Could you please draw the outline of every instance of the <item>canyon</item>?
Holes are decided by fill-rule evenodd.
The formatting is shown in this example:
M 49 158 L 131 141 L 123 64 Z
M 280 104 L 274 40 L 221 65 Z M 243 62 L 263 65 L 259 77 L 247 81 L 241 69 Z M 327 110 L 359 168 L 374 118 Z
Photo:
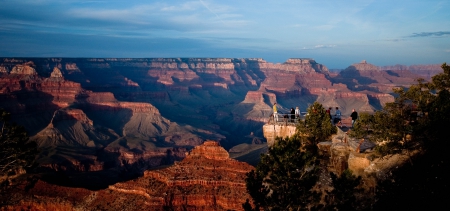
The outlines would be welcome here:
M 260 153 L 264 153 L 274 137 L 267 138 L 262 129 L 271 116 L 273 103 L 277 103 L 279 113 L 288 113 L 290 108 L 299 107 L 303 113 L 316 100 L 325 107 L 339 107 L 346 120 L 352 109 L 362 112 L 372 113 L 394 99 L 393 88 L 411 86 L 419 77 L 429 81 L 433 75 L 443 72 L 440 65 L 399 65 L 379 67 L 364 61 L 353 64 L 339 72 L 330 72 L 326 66 L 308 58 L 289 59 L 283 63 L 271 63 L 259 58 L 134 58 L 0 58 L 0 107 L 11 113 L 14 122 L 25 127 L 32 141 L 36 141 L 39 149 L 36 169 L 32 180 L 20 185 L 14 196 L 22 198 L 19 207 L 32 206 L 39 210 L 109 209 L 136 210 L 136 206 L 160 211 L 169 207 L 175 210 L 240 210 L 248 196 L 245 190 L 245 174 L 258 162 Z M 296 131 L 283 131 L 289 135 Z
M 248 199 L 252 198 L 247 194 L 244 180 L 245 174 L 255 168 L 248 164 L 229 158 L 228 152 L 220 146 L 218 142 L 208 140 L 192 149 L 183 160 L 169 167 L 145 172 L 142 177 L 124 182 L 116 183 L 100 190 L 95 190 L 57 185 L 43 181 L 38 174 L 32 179 L 15 184 L 19 187 L 10 192 L 9 205 L 0 210 L 53 210 L 57 211 L 76 210 L 122 210 L 126 211 L 141 210 L 242 210 L 242 204 Z
M 262 129 L 272 113 L 272 106 L 276 101 L 280 113 L 288 113 L 290 108 L 298 107 L 304 112 L 311 103 L 318 101 L 326 107 L 339 107 L 345 117 L 353 110 L 370 113 L 381 108 L 385 103 L 393 101 L 393 87 L 407 87 L 420 77 L 430 80 L 431 76 L 442 71 L 439 65 L 418 65 L 408 66 L 400 65 L 379 67 L 363 61 L 351 65 L 338 73 L 329 71 L 326 66 L 308 58 L 290 59 L 283 63 L 271 63 L 259 58 L 129 58 L 0 58 L 0 106 L 12 114 L 13 121 L 25 127 L 31 138 L 38 143 L 40 151 L 38 162 L 42 171 L 50 170 L 65 171 L 99 171 L 113 168 L 141 174 L 145 169 L 171 164 L 184 158 L 187 151 L 209 139 L 218 141 L 226 150 L 231 150 L 237 159 L 246 153 L 236 147 L 243 144 L 251 147 L 243 147 L 249 152 L 261 148 L 257 143 L 266 143 Z

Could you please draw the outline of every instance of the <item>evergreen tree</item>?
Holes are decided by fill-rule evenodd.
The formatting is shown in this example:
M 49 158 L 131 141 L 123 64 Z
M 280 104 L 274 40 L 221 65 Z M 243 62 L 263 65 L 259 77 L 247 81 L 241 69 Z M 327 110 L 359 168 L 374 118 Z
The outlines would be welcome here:
M 268 153 L 261 155 L 261 159 L 256 168 L 247 174 L 246 183 L 248 191 L 253 200 L 254 208 L 248 203 L 242 206 L 247 210 L 307 210 L 318 205 L 320 194 L 312 190 L 318 179 L 318 161 L 315 155 L 309 151 L 305 150 L 301 139 L 305 139 L 305 137 L 295 135 L 290 138 L 284 139 L 279 137 L 271 148 L 270 146 Z
M 410 139 L 413 132 L 414 127 L 418 125 L 414 118 L 414 122 L 412 114 L 415 107 L 411 100 L 405 97 L 405 91 L 402 89 L 393 90 L 400 96 L 395 98 L 394 102 L 386 104 L 383 110 L 376 112 L 372 115 L 361 113 L 359 120 L 355 123 L 355 127 L 349 132 L 350 137 L 363 138 L 367 138 L 372 142 L 377 143 L 376 150 L 382 156 L 386 156 L 384 155 L 399 153 L 416 145 L 412 144 Z
M 407 131 L 410 136 L 404 143 L 405 149 L 412 148 L 420 150 L 415 156 L 411 158 L 412 162 L 408 162 L 392 171 L 392 175 L 389 179 L 379 182 L 377 189 L 377 195 L 378 201 L 375 206 L 375 210 L 404 210 L 441 209 L 446 206 L 450 184 L 449 179 L 450 157 L 447 152 L 450 145 L 447 132 L 450 122 L 450 67 L 445 63 L 441 66 L 444 72 L 433 77 L 431 82 L 425 82 L 419 79 L 418 84 L 413 85 L 408 89 L 403 89 L 397 90 L 398 96 L 395 103 L 404 107 L 398 106 L 396 111 L 387 105 L 386 114 L 398 118 L 399 125 L 393 127 L 393 131 L 387 128 L 387 132 L 397 135 L 402 132 Z M 393 114 L 394 110 L 400 114 Z M 374 128 L 378 125 L 373 124 Z M 403 131 L 397 128 L 403 128 Z
M 336 132 L 336 128 L 332 125 L 328 114 L 320 103 L 316 102 L 308 108 L 308 114 L 305 120 L 299 123 L 295 134 L 289 138 L 277 138 L 273 146 L 269 147 L 268 154 L 261 154 L 261 159 L 255 169 L 247 174 L 246 185 L 249 193 L 253 200 L 253 207 L 248 200 L 242 207 L 246 210 L 305 210 L 318 209 L 323 206 L 319 202 L 322 193 L 312 190 L 319 178 L 319 161 L 317 149 L 317 143 L 328 140 L 331 135 Z
M 0 176 L 7 176 L 15 173 L 15 171 L 31 166 L 34 161 L 35 157 L 37 153 L 36 143 L 29 141 L 28 135 L 23 126 L 21 126 L 11 123 L 11 118 L 9 113 L 2 109 L 0 109 Z
M 346 169 L 340 176 L 335 175 L 334 173 L 330 173 L 332 179 L 333 191 L 327 191 L 328 197 L 328 201 L 326 205 L 326 210 L 357 210 L 361 209 L 367 205 L 361 203 L 363 197 L 360 195 L 363 191 L 363 189 L 359 188 L 361 181 L 361 177 L 357 177 L 352 174 L 351 170 Z
M 360 113 L 358 119 L 358 121 L 356 121 L 353 128 L 351 128 L 353 129 L 348 131 L 349 136 L 354 137 L 360 139 L 368 137 L 372 130 L 371 129 L 374 119 L 373 120 L 373 115 L 371 115 L 367 113 Z
M 328 140 L 333 133 L 334 135 L 337 131 L 336 127 L 332 125 L 330 118 L 321 104 L 315 101 L 307 110 L 307 114 L 304 120 L 300 121 L 297 127 L 297 131 L 301 136 L 306 136 L 310 146 L 315 146 L 317 143 Z
M 10 114 L 4 110 L 0 108 L 0 207 L 11 204 L 17 199 L 12 199 L 10 193 L 12 189 L 16 188 L 16 185 L 10 184 L 10 179 L 21 170 L 30 167 L 33 163 L 37 154 L 36 142 L 30 142 L 25 129 L 21 126 L 11 123 Z

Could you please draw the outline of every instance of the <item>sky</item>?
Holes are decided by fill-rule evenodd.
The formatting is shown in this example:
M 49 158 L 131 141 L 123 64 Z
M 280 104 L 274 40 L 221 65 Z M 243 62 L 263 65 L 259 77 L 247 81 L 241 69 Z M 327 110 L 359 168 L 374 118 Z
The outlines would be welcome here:
M 364 60 L 378 66 L 401 64 L 405 65 L 450 63 L 450 1 L 426 0 L 211 0 L 194 0 L 190 1 L 172 0 L 25 0 L 0 0 L 0 57 L 66 57 L 127 58 L 219 58 L 262 58 L 269 62 L 282 63 L 291 58 L 312 58 L 331 69 L 342 69 Z

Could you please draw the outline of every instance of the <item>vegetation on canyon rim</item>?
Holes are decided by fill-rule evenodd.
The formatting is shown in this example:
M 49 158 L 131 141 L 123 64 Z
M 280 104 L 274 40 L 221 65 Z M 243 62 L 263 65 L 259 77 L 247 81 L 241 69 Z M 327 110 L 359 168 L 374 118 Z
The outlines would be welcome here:
M 359 187 L 361 179 L 354 176 L 349 171 L 345 171 L 340 177 L 332 174 L 332 192 L 327 191 L 327 200 L 319 201 L 321 193 L 314 188 L 318 180 L 318 171 L 319 155 L 316 150 L 312 150 L 319 141 L 324 141 L 331 133 L 328 125 L 330 121 L 323 117 L 324 109 L 316 103 L 309 108 L 310 115 L 305 122 L 300 122 L 296 134 L 290 138 L 278 138 L 267 154 L 261 155 L 261 160 L 254 171 L 249 172 L 246 179 L 247 189 L 253 200 L 253 208 L 249 201 L 243 205 L 245 210 L 314 210 L 318 209 L 331 210 L 411 210 L 437 208 L 445 206 L 449 185 L 450 174 L 448 172 L 450 160 L 447 151 L 449 147 L 447 128 L 450 124 L 450 67 L 445 62 L 442 66 L 443 73 L 434 76 L 430 82 L 419 79 L 417 84 L 413 85 L 407 89 L 399 88 L 394 91 L 398 94 L 393 103 L 388 103 L 383 109 L 372 115 L 362 114 L 349 135 L 359 138 L 367 138 L 377 143 L 376 151 L 381 158 L 399 153 L 419 152 L 411 156 L 409 161 L 391 171 L 390 177 L 384 180 L 379 179 L 374 199 L 360 198 L 353 197 L 362 191 Z M 319 135 L 322 128 L 324 133 Z
M 11 122 L 10 113 L 9 113 L 2 109 L 0 109 L 0 177 L 7 176 L 21 170 L 21 169 L 29 167 L 33 164 L 35 157 L 37 153 L 36 143 L 29 140 L 27 133 L 23 127 L 19 125 L 15 124 Z
M 321 164 L 321 158 L 318 151 L 317 143 L 327 140 L 332 134 L 336 133 L 336 128 L 331 123 L 330 118 L 321 104 L 316 102 L 308 108 L 308 114 L 305 119 L 300 121 L 297 125 L 297 132 L 289 138 L 278 138 L 272 147 L 269 147 L 268 154 L 261 154 L 261 160 L 256 167 L 256 169 L 248 173 L 246 181 L 247 189 L 253 200 L 253 207 L 248 200 L 243 206 L 245 210 L 299 210 L 342 209 L 353 207 L 357 200 L 352 200 L 348 196 L 354 197 L 356 193 L 362 191 L 357 188 L 362 178 L 353 176 L 350 171 L 344 171 L 340 177 L 333 174 L 331 175 L 335 189 L 328 193 L 329 196 L 325 204 L 322 198 L 322 192 L 316 187 L 321 173 L 325 170 Z
M 0 206 L 8 203 L 10 195 L 7 190 L 15 187 L 9 183 L 10 177 L 14 177 L 19 172 L 31 167 L 34 163 L 37 152 L 38 154 L 36 143 L 30 140 L 24 127 L 11 122 L 10 113 L 0 108 Z

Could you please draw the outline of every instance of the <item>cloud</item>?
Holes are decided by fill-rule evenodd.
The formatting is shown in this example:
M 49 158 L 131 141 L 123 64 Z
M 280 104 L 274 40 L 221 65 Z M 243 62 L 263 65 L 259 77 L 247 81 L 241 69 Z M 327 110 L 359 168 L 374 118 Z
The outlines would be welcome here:
M 403 38 L 393 38 L 391 39 L 385 39 L 380 41 L 394 42 L 399 42 L 407 40 Z
M 320 44 L 322 45 L 318 45 L 311 47 L 304 47 L 300 49 L 302 50 L 313 50 L 325 48 L 334 48 L 338 46 L 336 45 L 324 45 Z
M 53 0 L 35 0 L 38 2 L 31 7 L 26 5 L 30 0 L 25 0 L 26 2 L 18 3 L 8 2 L 4 4 L 0 3 L 0 32 L 29 29 L 30 34 L 38 32 L 59 33 L 66 33 L 76 35 L 102 35 L 116 37 L 139 37 L 144 38 L 148 37 L 199 38 L 203 36 L 234 36 L 245 33 L 250 22 L 240 13 L 236 13 L 236 9 L 228 5 L 211 3 L 207 1 L 190 1 L 178 4 L 158 1 L 144 4 L 137 2 L 127 4 L 120 2 L 105 6 L 101 1 L 88 1 L 84 0 L 78 1 L 71 0 L 60 2 Z
M 200 3 L 196 2 L 187 2 L 183 4 L 171 5 L 166 5 L 161 8 L 161 11 L 173 11 L 177 12 L 182 11 L 191 11 L 196 10 L 200 7 Z
M 414 33 L 411 35 L 407 37 L 441 37 L 448 36 L 450 35 L 450 31 L 440 31 L 436 32 L 426 32 Z

